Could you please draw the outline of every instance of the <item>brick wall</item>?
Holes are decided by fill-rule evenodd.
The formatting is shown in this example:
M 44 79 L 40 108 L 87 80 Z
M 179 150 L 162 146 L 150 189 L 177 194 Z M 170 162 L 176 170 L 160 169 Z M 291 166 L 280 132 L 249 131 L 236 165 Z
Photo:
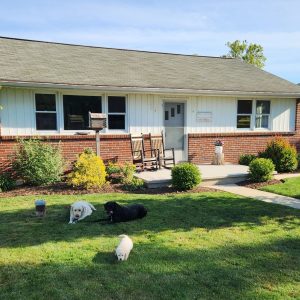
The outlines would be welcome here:
M 86 148 L 91 148 L 96 152 L 95 136 L 91 135 L 85 136 L 78 135 L 74 136 L 62 136 L 38 137 L 52 144 L 56 144 L 60 143 L 61 149 L 66 162 L 66 169 L 70 169 L 71 164 L 75 161 L 78 154 L 82 152 Z M 131 152 L 130 139 L 129 135 L 101 135 L 100 139 L 101 157 L 105 160 L 111 160 L 120 162 L 131 161 Z M 0 136 L 0 171 L 9 169 L 13 155 L 17 147 L 16 137 L 6 136 Z
M 96 151 L 95 135 L 89 135 L 85 136 L 81 135 L 73 135 L 71 136 L 52 136 L 48 137 L 44 136 L 39 136 L 40 139 L 52 144 L 60 144 L 61 149 L 66 163 L 66 170 L 70 169 L 71 165 L 76 159 L 78 154 L 82 152 L 86 148 L 90 148 Z M 119 162 L 132 161 L 130 135 L 126 134 L 118 135 L 100 135 L 100 150 L 102 159 L 106 162 L 109 161 Z M 10 136 L 0 136 L 0 172 L 10 169 L 11 164 L 11 160 L 17 148 L 17 144 L 16 137 Z M 148 135 L 144 135 L 145 141 L 145 148 L 150 150 L 150 141 Z
M 281 136 L 289 140 L 297 149 L 300 153 L 300 99 L 298 99 L 296 103 L 296 121 L 295 132 L 250 132 L 215 134 L 188 134 L 188 157 L 189 161 L 199 164 L 200 163 L 211 163 L 214 155 L 214 142 L 219 139 L 224 142 L 224 153 L 226 162 L 237 163 L 241 154 L 256 154 L 260 151 L 264 150 L 268 142 L 269 141 L 276 136 Z

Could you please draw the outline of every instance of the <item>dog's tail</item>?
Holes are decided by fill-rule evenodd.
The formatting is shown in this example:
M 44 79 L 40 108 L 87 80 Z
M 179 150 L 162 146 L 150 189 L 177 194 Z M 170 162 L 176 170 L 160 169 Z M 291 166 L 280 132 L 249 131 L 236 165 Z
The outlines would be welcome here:
M 93 205 L 89 203 L 89 205 L 91 208 L 91 209 L 96 211 L 96 209 Z

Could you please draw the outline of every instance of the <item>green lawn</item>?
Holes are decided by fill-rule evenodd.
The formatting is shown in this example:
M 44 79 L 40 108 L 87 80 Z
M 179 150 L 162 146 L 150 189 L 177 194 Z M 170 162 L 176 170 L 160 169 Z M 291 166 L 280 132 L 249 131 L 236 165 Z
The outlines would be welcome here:
M 300 199 L 300 177 L 294 177 L 296 178 L 292 178 L 286 179 L 284 183 L 266 186 L 260 189 L 262 190 L 274 193 L 291 197 Z
M 39 197 L 30 196 L 0 199 L 0 299 L 181 299 L 300 299 L 300 212 L 293 209 L 252 200 L 225 193 L 218 193 L 159 195 L 116 194 L 98 194 L 79 196 L 45 196 L 48 206 L 48 215 L 43 219 L 38 219 L 33 215 L 33 201 Z M 104 215 L 102 204 L 109 200 L 115 200 L 121 203 L 143 203 L 149 210 L 148 216 L 142 220 L 112 225 L 101 225 L 90 221 Z M 94 215 L 75 225 L 67 224 L 69 215 L 67 206 L 74 201 L 82 198 L 93 203 L 98 210 Z M 113 254 L 114 249 L 118 243 L 118 234 L 126 233 L 131 236 L 134 242 L 134 248 L 127 262 L 117 262 Z

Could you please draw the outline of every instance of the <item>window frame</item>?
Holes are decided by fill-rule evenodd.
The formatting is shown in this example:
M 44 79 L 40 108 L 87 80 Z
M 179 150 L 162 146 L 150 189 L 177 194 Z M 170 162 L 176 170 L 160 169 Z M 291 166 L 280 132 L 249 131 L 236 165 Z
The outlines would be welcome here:
M 34 132 L 40 135 L 43 134 L 47 135 L 52 134 L 57 134 L 59 131 L 60 124 L 59 123 L 59 110 L 58 97 L 57 92 L 53 91 L 35 91 L 33 94 L 34 117 Z M 48 130 L 44 129 L 37 129 L 37 125 L 36 114 L 38 113 L 51 113 L 56 114 L 56 129 L 52 129 Z M 54 95 L 55 99 L 55 111 L 37 111 L 36 104 L 36 96 L 37 94 L 52 95 Z
M 237 132 L 238 131 L 271 131 L 272 129 L 272 124 L 271 120 L 272 114 L 272 100 L 270 99 L 248 99 L 241 99 L 241 98 L 236 100 L 236 124 L 235 124 Z M 257 117 L 256 111 L 257 101 L 268 101 L 270 104 L 270 113 L 268 114 L 257 114 L 260 115 L 268 115 L 268 128 L 258 127 L 256 127 L 256 115 Z M 252 101 L 252 114 L 238 114 L 238 101 Z M 238 128 L 237 125 L 237 116 L 240 116 L 238 115 L 243 115 L 250 116 L 250 128 Z
M 101 99 L 101 113 L 103 113 L 103 96 L 101 95 L 93 95 L 85 93 L 79 93 L 81 94 L 75 93 L 63 93 L 61 98 L 62 106 L 62 116 L 63 120 L 62 125 L 62 130 L 65 132 L 78 133 L 76 132 L 91 133 L 89 132 L 93 133 L 94 131 L 95 130 L 85 129 L 66 129 L 65 126 L 65 119 L 64 100 L 64 96 L 68 96 L 87 97 L 100 97 Z
M 106 114 L 105 107 L 105 103 L 104 105 L 105 99 L 105 94 L 101 93 L 97 93 L 88 91 L 64 91 L 59 94 L 60 104 L 60 133 L 62 134 L 71 135 L 75 135 L 78 133 L 82 133 L 87 135 L 90 134 L 95 134 L 94 130 L 87 129 L 77 130 L 70 130 L 64 129 L 64 124 L 65 120 L 64 116 L 63 97 L 64 95 L 77 96 L 94 96 L 101 97 L 101 111 Z M 105 129 L 104 130 L 100 132 L 103 133 Z
M 253 99 L 237 99 L 236 106 L 236 129 L 239 130 L 243 131 L 252 130 L 253 128 Z M 239 101 L 251 101 L 251 106 L 252 104 L 251 109 L 252 107 L 251 111 L 251 114 L 247 113 L 247 114 L 242 113 L 238 113 L 238 107 Z M 240 116 L 250 116 L 250 124 L 249 128 L 238 128 L 237 124 L 238 120 L 237 121 L 239 115 Z
M 106 105 L 107 123 L 107 131 L 111 133 L 124 133 L 128 131 L 128 119 L 127 121 L 128 115 L 128 99 L 127 95 L 121 94 L 107 94 L 106 97 Z M 118 112 L 114 112 L 110 113 L 109 110 L 109 97 L 123 97 L 125 101 L 125 111 L 124 113 Z M 109 115 L 124 115 L 125 124 L 124 129 L 110 129 L 109 126 Z
M 271 108 L 271 100 L 270 100 L 259 99 L 255 100 L 255 110 L 254 121 L 255 129 L 258 130 L 270 130 L 270 124 Z M 258 101 L 262 101 L 269 102 L 269 114 L 263 114 L 265 113 L 259 114 L 257 114 L 257 103 Z M 267 129 L 266 127 L 256 127 L 256 120 L 257 116 L 268 116 L 268 125 Z

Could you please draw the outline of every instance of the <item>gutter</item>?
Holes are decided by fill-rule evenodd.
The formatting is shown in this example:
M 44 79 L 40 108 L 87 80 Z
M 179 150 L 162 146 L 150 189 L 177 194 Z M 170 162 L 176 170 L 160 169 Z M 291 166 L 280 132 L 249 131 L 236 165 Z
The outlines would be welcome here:
M 200 95 L 223 96 L 256 96 L 278 98 L 296 98 L 300 97 L 300 90 L 299 93 L 275 92 L 276 93 L 268 92 L 239 91 L 221 90 L 212 90 L 190 89 L 166 88 L 131 87 L 113 86 L 104 86 L 98 85 L 94 86 L 81 84 L 68 84 L 50 83 L 28 82 L 23 82 L 1 81 L 2 86 L 0 86 L 0 90 L 3 87 L 9 87 L 28 88 L 35 89 L 39 88 L 52 89 L 80 90 L 86 90 L 114 92 L 135 93 L 141 93 L 160 94 L 164 94 L 191 95 Z

